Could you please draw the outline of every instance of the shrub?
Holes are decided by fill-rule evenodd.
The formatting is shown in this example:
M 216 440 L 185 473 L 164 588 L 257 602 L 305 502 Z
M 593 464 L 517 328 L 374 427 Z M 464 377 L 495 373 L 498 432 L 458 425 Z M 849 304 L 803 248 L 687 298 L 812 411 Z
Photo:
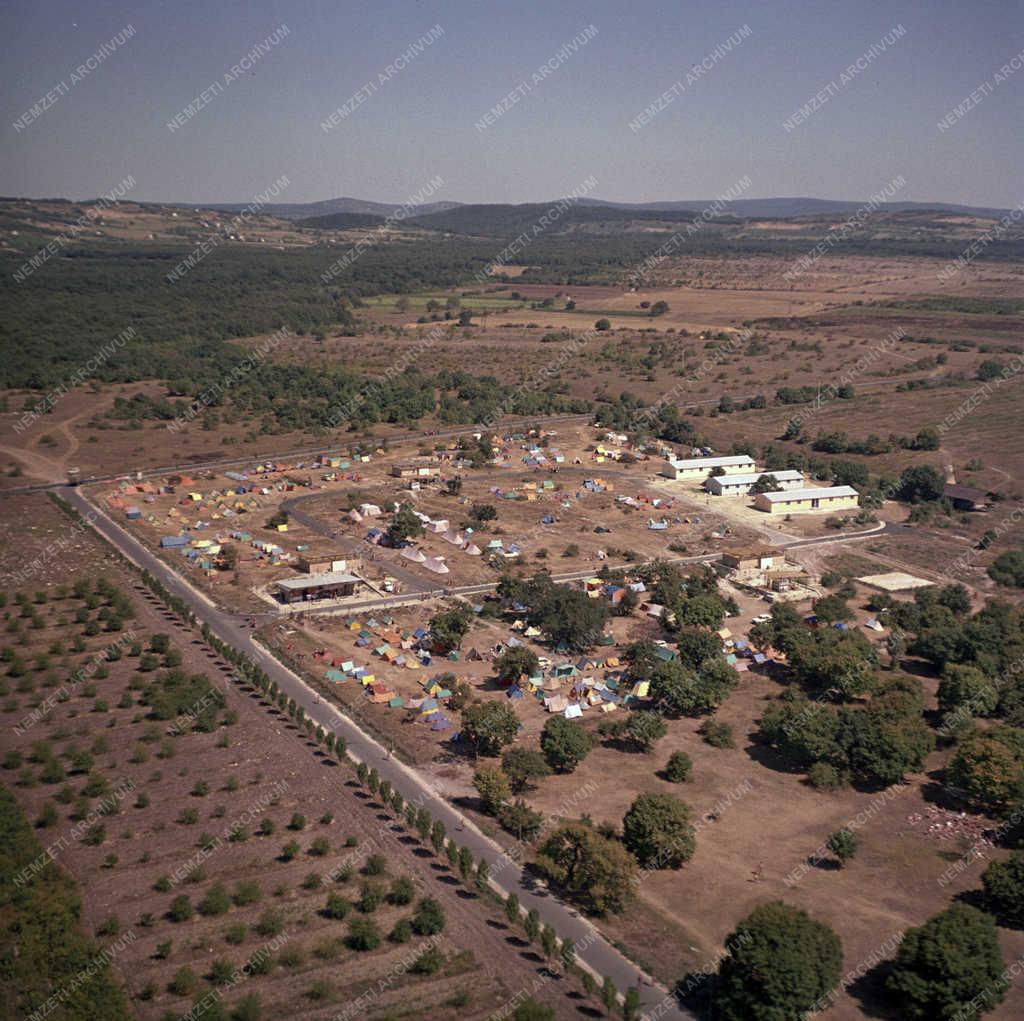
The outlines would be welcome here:
M 323 913 L 326 917 L 337 920 L 343 919 L 347 916 L 351 909 L 351 903 L 344 897 L 336 893 L 332 893 L 328 895 Z
M 362 913 L 367 914 L 374 912 L 379 906 L 383 898 L 383 893 L 381 887 L 377 883 L 364 882 L 361 888 L 361 893 L 358 908 Z
M 445 916 L 440 904 L 434 899 L 427 897 L 420 900 L 411 921 L 414 932 L 418 935 L 423 936 L 433 935 L 442 932 L 445 926 Z
M 826 846 L 836 857 L 843 866 L 854 857 L 859 845 L 859 841 L 855 834 L 847 827 L 842 827 L 830 835 L 826 842 Z
M 236 884 L 232 897 L 233 902 L 237 906 L 245 906 L 259 901 L 262 896 L 262 891 L 258 882 L 250 880 L 246 880 Z
M 398 944 L 407 943 L 412 937 L 413 933 L 411 925 L 409 921 L 405 919 L 397 921 L 388 936 L 389 941 Z
M 691 759 L 684 751 L 676 751 L 669 758 L 665 770 L 666 778 L 673 783 L 681 783 L 686 781 L 691 777 L 693 764 Z
M 273 909 L 268 909 L 262 913 L 255 927 L 255 931 L 261 936 L 266 937 L 272 937 L 278 935 L 283 931 L 284 925 L 283 918 L 279 912 Z
M 412 881 L 409 877 L 403 876 L 396 878 L 392 883 L 388 895 L 388 900 L 392 905 L 399 906 L 404 906 L 410 904 L 413 900 L 415 896 L 415 887 Z
M 170 920 L 179 923 L 190 919 L 193 915 L 193 908 L 187 895 L 181 894 L 172 899 L 168 914 Z
M 717 748 L 732 748 L 736 746 L 731 726 L 725 723 L 710 719 L 702 724 L 698 731 L 702 736 L 707 744 Z
M 375 949 L 381 944 L 381 936 L 377 926 L 373 920 L 365 917 L 354 917 L 349 924 L 347 943 L 351 949 L 360 952 L 367 952 Z
M 377 854 L 373 854 L 368 857 L 361 871 L 364 875 L 371 876 L 377 876 L 386 873 L 387 861 L 383 855 Z
M 812 765 L 808 772 L 808 781 L 816 790 L 833 791 L 844 788 L 848 782 L 845 776 L 830 763 L 818 762 Z
M 436 946 L 432 946 L 419 955 L 413 963 L 410 970 L 415 974 L 428 975 L 435 974 L 442 966 L 444 962 L 444 957 L 442 953 Z
M 193 994 L 198 987 L 198 979 L 192 969 L 184 965 L 183 967 L 177 970 L 168 985 L 168 990 L 172 993 L 178 996 L 188 996 Z

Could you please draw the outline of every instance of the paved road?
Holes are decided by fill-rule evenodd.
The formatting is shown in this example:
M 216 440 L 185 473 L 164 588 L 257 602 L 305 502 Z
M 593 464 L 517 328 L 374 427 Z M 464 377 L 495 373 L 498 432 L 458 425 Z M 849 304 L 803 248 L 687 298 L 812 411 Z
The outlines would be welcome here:
M 248 655 L 319 725 L 345 738 L 352 757 L 373 765 L 408 800 L 426 806 L 461 843 L 488 862 L 497 887 L 504 893 L 515 890 L 525 910 L 536 908 L 543 922 L 552 925 L 562 938 L 571 938 L 580 949 L 579 959 L 599 976 L 609 975 L 621 991 L 637 984 L 642 972 L 599 935 L 586 919 L 537 885 L 488 838 L 438 794 L 427 779 L 390 756 L 376 740 L 332 705 L 322 701 L 300 677 L 277 661 L 259 644 L 238 616 L 221 611 L 124 529 L 86 500 L 83 492 L 67 487 L 60 493 L 84 516 L 89 515 L 93 527 L 136 565 L 152 573 L 170 592 L 187 602 L 201 623 L 205 623 L 216 637 Z M 693 1015 L 677 1006 L 668 991 L 646 976 L 640 989 L 642 1007 L 660 1018 L 694 1021 Z

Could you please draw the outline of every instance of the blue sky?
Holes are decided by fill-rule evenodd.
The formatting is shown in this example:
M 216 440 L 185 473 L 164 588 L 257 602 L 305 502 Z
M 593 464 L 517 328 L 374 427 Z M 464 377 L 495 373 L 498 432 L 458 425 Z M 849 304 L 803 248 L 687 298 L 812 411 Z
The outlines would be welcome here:
M 108 191 L 130 174 L 137 183 L 130 197 L 147 200 L 246 201 L 285 175 L 290 183 L 280 200 L 309 201 L 344 195 L 401 203 L 438 175 L 445 182 L 434 198 L 503 202 L 543 201 L 569 192 L 591 175 L 598 181 L 591 195 L 623 202 L 715 197 L 749 174 L 748 197 L 801 195 L 864 200 L 901 175 L 906 181 L 897 198 L 1011 207 L 1024 200 L 1024 5 L 1019 0 L 804 2 L 651 2 L 404 2 L 340 3 L 335 0 L 172 0 L 60 2 L 8 0 L 0 17 L 3 39 L 0 194 L 87 197 Z M 476 123 L 590 25 L 597 32 L 482 131 Z M 223 83 L 232 66 L 285 25 L 288 31 L 235 80 Z M 166 124 L 214 81 L 223 87 L 174 133 Z M 388 66 L 438 24 L 444 33 L 384 81 Z M 77 82 L 72 72 L 130 25 L 131 35 Z M 846 82 L 841 73 L 901 25 L 903 34 Z M 373 92 L 327 133 L 320 124 L 369 82 Z M 981 85 L 981 101 L 945 132 L 936 123 Z M 638 131 L 629 122 L 681 79 L 685 85 Z M 783 122 L 832 82 L 830 96 L 789 132 Z M 57 96 L 19 131 L 13 124 L 56 88 Z M 741 30 L 750 33 L 719 59 L 704 59 Z M 704 60 L 711 67 L 686 84 L 687 71 Z M 997 82 L 999 69 L 1016 57 L 1017 69 Z

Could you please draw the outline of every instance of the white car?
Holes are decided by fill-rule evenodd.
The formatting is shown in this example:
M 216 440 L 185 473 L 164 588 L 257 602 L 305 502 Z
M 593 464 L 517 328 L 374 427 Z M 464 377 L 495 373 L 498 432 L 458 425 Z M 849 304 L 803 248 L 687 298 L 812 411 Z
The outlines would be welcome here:
M 772 620 L 772 616 L 769 614 L 762 614 L 757 616 L 752 619 L 751 624 L 758 624 L 770 622 Z

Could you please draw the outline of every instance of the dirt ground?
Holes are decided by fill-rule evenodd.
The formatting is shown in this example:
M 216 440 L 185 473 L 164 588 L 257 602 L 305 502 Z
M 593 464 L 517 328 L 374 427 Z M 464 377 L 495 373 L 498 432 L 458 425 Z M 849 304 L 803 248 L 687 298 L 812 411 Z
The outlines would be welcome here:
M 872 970 L 861 963 L 891 958 L 899 935 L 944 908 L 951 898 L 978 888 L 985 861 L 970 862 L 949 881 L 943 876 L 994 822 L 943 810 L 939 777 L 950 750 L 933 753 L 923 773 L 885 791 L 818 792 L 755 741 L 759 716 L 782 688 L 769 677 L 749 670 L 715 717 L 733 726 L 736 748 L 712 749 L 698 735 L 699 719 L 670 720 L 668 734 L 651 754 L 631 754 L 600 743 L 572 775 L 547 777 L 526 799 L 550 821 L 587 815 L 617 827 L 636 794 L 649 789 L 672 793 L 690 805 L 698 825 L 697 854 L 682 870 L 645 873 L 637 902 L 622 915 L 601 919 L 602 929 L 638 962 L 667 983 L 714 960 L 736 920 L 765 900 L 783 898 L 831 924 L 844 946 L 844 975 Z M 323 688 L 382 733 L 463 804 L 480 826 L 512 849 L 515 841 L 474 810 L 473 765 L 406 710 L 371 705 L 354 681 Z M 308 656 L 311 649 L 326 648 L 362 662 L 380 663 L 356 648 L 336 620 L 327 620 L 289 636 L 291 654 L 307 649 L 302 666 L 316 676 L 325 670 Z M 880 1009 L 876 972 L 840 995 L 822 1018 L 852 1021 Z M 851 821 L 862 843 L 856 859 L 843 869 L 808 862 L 828 835 Z M 441 662 L 438 669 L 469 681 L 483 698 L 506 699 L 493 680 L 489 662 L 466 662 Z M 535 748 L 546 716 L 541 705 L 528 698 L 511 702 L 523 725 L 516 743 Z M 661 633 L 653 622 L 639 617 L 613 620 L 616 647 L 599 651 L 611 656 L 631 641 Z M 419 695 L 419 678 L 436 673 L 375 665 L 375 674 L 401 694 Z M 821 551 L 814 554 L 820 566 L 867 572 L 879 569 L 873 557 Z M 693 779 L 682 786 L 668 783 L 660 773 L 671 752 L 685 750 L 694 762 Z M 512 634 L 507 625 L 491 622 L 475 626 L 463 645 L 483 651 Z M 746 635 L 751 619 L 768 608 L 761 599 L 736 591 L 742 614 L 726 621 L 734 636 Z M 1024 954 L 1024 932 L 1000 929 L 1001 946 L 1007 962 Z M 1016 988 L 992 1018 L 1015 1018 L 1024 1003 L 1024 989 Z M 393 626 L 410 629 L 426 623 L 426 614 L 405 611 L 393 614 Z M 863 607 L 871 589 L 857 584 L 855 627 L 873 615 Z M 929 707 L 934 710 L 937 679 L 924 677 Z M 589 713 L 583 723 L 591 729 L 598 714 Z M 1007 852 L 985 849 L 992 858 Z
M 165 990 L 176 970 L 186 965 L 202 978 L 217 958 L 239 966 L 252 954 L 272 942 L 279 964 L 270 977 L 252 977 L 227 997 L 229 1003 L 248 991 L 258 993 L 267 1016 L 327 1018 L 356 1003 L 358 1014 L 394 1011 L 413 1017 L 485 1017 L 540 978 L 544 961 L 511 931 L 490 903 L 463 887 L 446 865 L 387 815 L 285 717 L 230 681 L 228 665 L 171 617 L 141 585 L 108 564 L 107 576 L 131 595 L 137 616 L 125 626 L 144 645 L 157 630 L 169 633 L 187 671 L 207 673 L 225 695 L 226 707 L 238 719 L 214 733 L 186 733 L 169 739 L 133 705 L 121 705 L 120 699 L 141 676 L 130 654 L 110 666 L 110 676 L 74 687 L 43 721 L 25 716 L 61 675 L 30 674 L 4 702 L 7 720 L 22 723 L 22 732 L 6 729 L 2 749 L 30 754 L 35 741 L 47 740 L 64 763 L 74 750 L 94 749 L 97 771 L 122 793 L 101 845 L 88 847 L 61 805 L 57 825 L 39 832 L 44 845 L 58 847 L 57 862 L 72 872 L 84 891 L 83 925 L 90 933 L 114 915 L 122 935 L 135 934 L 113 963 L 131 992 L 138 1017 L 159 1019 L 169 1007 L 184 1012 L 191 1002 Z M 404 874 L 414 879 L 418 897 L 429 895 L 442 902 L 448 921 L 438 945 L 446 958 L 441 972 L 429 977 L 398 975 L 428 945 L 421 939 L 403 946 L 385 942 L 373 953 L 358 954 L 344 946 L 345 926 L 318 913 L 331 890 L 357 900 L 362 879 L 358 871 L 373 852 L 388 860 L 384 883 Z M 252 880 L 262 888 L 258 903 L 176 924 L 163 917 L 172 898 L 183 891 L 196 905 L 211 886 Z M 66 643 L 82 628 L 67 620 L 80 601 L 60 598 L 50 583 L 51 600 L 39 606 L 47 627 L 28 631 L 20 652 L 30 662 L 58 639 Z M 34 820 L 58 788 L 35 780 L 36 768 L 7 777 L 29 818 Z M 553 1006 L 560 1018 L 578 1017 L 582 1004 L 567 980 L 541 980 L 537 997 Z M 238 843 L 220 839 L 211 852 L 196 850 L 200 830 L 220 836 L 241 819 L 250 837 Z M 411 911 L 383 904 L 371 916 L 384 934 Z M 279 914 L 284 931 L 273 941 L 253 929 L 268 908 Z M 278 861 L 281 846 L 292 838 L 302 846 L 290 863 Z M 87 640 L 86 660 L 112 641 L 103 633 Z M 265 817 L 275 824 L 274 836 L 258 836 L 255 828 Z M 159 893 L 153 886 L 161 875 L 172 876 L 173 889 Z M 309 850 L 318 836 L 330 841 L 325 857 Z M 287 829 L 295 811 L 308 820 L 300 832 Z M 209 782 L 208 795 L 188 794 L 199 779 Z M 174 941 L 166 959 L 155 956 L 158 943 Z M 319 889 L 308 889 L 311 872 L 327 878 Z M 329 880 L 343 865 L 352 865 L 353 876 Z M 241 925 L 239 945 L 225 941 L 230 929 Z M 185 809 L 197 810 L 196 824 L 182 822 Z M 95 547 L 90 552 L 95 570 L 104 558 Z M 36 516 L 46 516 L 46 504 L 36 498 Z M 81 785 L 81 775 L 68 776 L 72 789 Z M 138 997 L 152 983 L 152 998 Z M 78 661 L 65 656 L 65 670 Z M 97 712 L 97 697 L 108 705 Z

